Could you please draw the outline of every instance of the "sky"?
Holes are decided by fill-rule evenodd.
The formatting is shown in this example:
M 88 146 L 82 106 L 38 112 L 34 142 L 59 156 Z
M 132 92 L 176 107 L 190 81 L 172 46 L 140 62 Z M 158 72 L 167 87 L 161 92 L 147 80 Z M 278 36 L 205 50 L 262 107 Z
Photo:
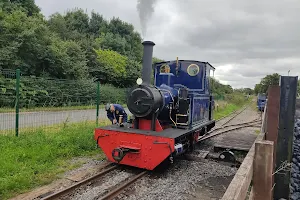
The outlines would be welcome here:
M 214 75 L 221 83 L 229 84 L 234 88 L 248 87 L 252 88 L 266 75 L 276 73 L 287 76 L 289 71 L 289 76 L 300 76 L 300 0 L 294 0 L 225 0 L 157 0 L 154 4 L 154 11 L 148 21 L 146 34 L 142 39 L 155 41 L 154 56 L 166 60 L 175 60 L 177 56 L 181 59 L 199 60 L 211 63 L 216 69 Z M 134 25 L 135 29 L 142 34 L 142 28 L 137 7 L 137 0 L 35 0 L 36 4 L 40 7 L 43 14 L 47 17 L 56 12 L 63 13 L 74 8 L 81 8 L 88 12 L 94 11 L 102 14 L 105 18 L 109 19 L 115 16 Z

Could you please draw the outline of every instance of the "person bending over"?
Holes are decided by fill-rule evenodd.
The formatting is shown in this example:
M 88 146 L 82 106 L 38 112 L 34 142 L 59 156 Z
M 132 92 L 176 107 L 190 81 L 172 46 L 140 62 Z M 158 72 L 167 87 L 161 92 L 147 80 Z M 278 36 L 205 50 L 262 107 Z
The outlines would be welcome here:
M 127 114 L 122 106 L 118 104 L 108 104 L 105 107 L 106 112 L 107 110 L 107 116 L 112 123 L 113 124 L 119 123 L 120 116 L 122 116 L 122 121 L 121 123 L 127 122 Z

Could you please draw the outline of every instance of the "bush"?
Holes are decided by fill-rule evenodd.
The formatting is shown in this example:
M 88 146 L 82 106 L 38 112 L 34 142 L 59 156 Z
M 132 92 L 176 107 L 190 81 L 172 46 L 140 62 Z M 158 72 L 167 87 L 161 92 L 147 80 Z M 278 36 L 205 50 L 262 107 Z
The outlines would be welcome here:
M 247 100 L 244 96 L 243 94 L 237 93 L 231 93 L 233 94 L 229 94 L 225 95 L 225 102 L 226 100 L 229 104 L 233 104 L 239 106 L 245 104 Z
M 21 77 L 20 84 L 20 108 L 45 107 L 55 107 L 78 106 L 82 106 L 95 105 L 97 98 L 97 84 L 91 80 L 59 80 L 43 78 L 25 77 Z M 126 93 L 127 89 L 121 88 L 117 88 L 111 85 L 100 85 L 100 104 L 109 103 L 107 102 L 123 104 L 126 103 Z M 16 90 L 15 85 L 15 79 L 0 77 L 0 107 L 14 107 Z
M 102 85 L 100 89 L 100 101 L 102 104 L 111 103 L 126 104 L 127 94 L 127 89 L 121 88 L 117 88 L 111 85 Z

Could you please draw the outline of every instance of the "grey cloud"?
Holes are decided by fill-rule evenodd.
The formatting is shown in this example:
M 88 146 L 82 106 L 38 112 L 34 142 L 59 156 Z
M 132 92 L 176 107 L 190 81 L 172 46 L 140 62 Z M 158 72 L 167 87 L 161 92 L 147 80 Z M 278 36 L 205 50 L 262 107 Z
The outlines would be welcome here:
M 178 55 L 180 59 L 190 59 L 207 61 L 213 64 L 217 69 L 215 73 L 216 77 L 222 81 L 230 84 L 234 87 L 252 87 L 266 75 L 276 72 L 283 75 L 287 75 L 287 70 L 291 70 L 290 75 L 299 75 L 300 71 L 300 59 L 298 59 L 300 48 L 300 16 L 299 12 L 300 8 L 300 0 L 295 0 L 275 1 L 267 0 L 263 1 L 257 0 L 248 1 L 234 0 L 212 0 L 208 1 L 192 0 L 159 0 L 156 4 L 154 13 L 148 25 L 147 39 L 153 40 L 156 44 L 154 51 L 154 56 L 168 60 L 174 60 Z M 49 1 L 37 0 L 36 3 L 42 7 L 42 11 L 48 15 L 56 11 L 62 12 L 69 8 L 78 7 L 90 10 L 94 10 L 109 18 L 116 16 L 133 24 L 139 32 L 141 29 L 138 14 L 136 10 L 136 0 L 88 0 L 84 1 L 78 0 L 55 0 Z

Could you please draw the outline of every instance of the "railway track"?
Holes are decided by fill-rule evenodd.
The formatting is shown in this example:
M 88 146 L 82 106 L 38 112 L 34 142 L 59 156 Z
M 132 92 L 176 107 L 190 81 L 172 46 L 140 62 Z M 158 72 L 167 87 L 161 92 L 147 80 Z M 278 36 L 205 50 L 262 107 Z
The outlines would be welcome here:
M 201 136 L 198 137 L 198 142 L 200 142 L 216 136 L 221 134 L 226 133 L 231 131 L 240 129 L 248 127 L 253 127 L 257 125 L 258 128 L 259 124 L 261 121 L 259 118 L 248 122 L 241 123 L 229 125 L 226 125 L 239 115 L 246 110 L 248 106 L 245 106 L 244 108 L 239 111 L 234 112 L 231 114 L 227 116 L 227 117 L 231 115 L 233 114 L 233 116 L 231 117 L 222 124 L 221 126 L 214 129 L 213 129 L 205 135 Z M 226 117 L 222 118 L 222 119 L 226 118 Z
M 97 199 L 101 200 L 105 200 L 114 199 L 112 198 L 116 197 L 128 187 L 135 182 L 140 178 L 144 176 L 145 174 L 146 176 L 147 171 L 143 171 L 131 177 L 125 182 L 109 192 L 104 196 L 102 197 L 98 197 Z
M 65 199 L 64 196 L 67 196 L 73 193 L 79 188 L 88 184 L 91 185 L 91 183 L 95 182 L 105 175 L 112 171 L 117 169 L 121 167 L 117 165 L 113 165 L 113 163 L 108 163 L 103 166 L 102 168 L 103 170 L 95 175 L 93 175 L 93 176 L 83 180 L 71 186 L 60 191 L 59 191 L 40 199 L 44 200 L 61 199 Z M 108 188 L 108 193 L 107 191 L 104 195 L 102 194 L 98 195 L 92 199 L 103 200 L 107 200 L 112 199 L 117 196 L 121 193 L 128 187 L 135 182 L 148 173 L 147 172 L 146 170 L 141 171 L 143 172 L 139 172 L 129 177 L 112 187 Z
M 233 115 L 232 117 L 231 117 L 222 124 L 222 126 L 224 126 L 230 122 L 239 115 L 243 112 L 249 107 L 247 106 L 244 107 L 244 108 L 239 111 L 236 111 Z
M 105 175 L 111 172 L 120 168 L 120 166 L 108 162 L 100 169 L 101 171 L 95 175 L 79 182 L 69 187 L 57 192 L 51 194 L 45 197 L 40 198 L 44 200 L 61 199 L 66 199 L 63 197 L 69 198 L 76 190 L 83 186 L 92 184 L 103 177 Z M 232 115 L 229 119 L 224 122 L 221 126 L 210 131 L 207 135 L 201 136 L 198 139 L 199 142 L 224 133 L 239 129 L 256 125 L 261 119 L 256 119 L 248 122 L 230 125 L 226 125 L 244 111 L 248 107 L 246 107 L 238 111 L 236 111 L 216 121 L 219 121 Z M 105 200 L 112 199 L 116 197 L 120 194 L 127 188 L 138 180 L 142 177 L 147 174 L 148 171 L 144 170 L 143 171 L 135 173 L 124 180 L 111 187 L 107 189 L 107 192 L 97 195 L 93 199 Z
M 232 115 L 233 115 L 233 118 L 245 110 L 248 106 L 245 106 L 243 109 L 239 110 L 237 110 L 229 114 L 224 116 L 217 120 L 215 121 L 218 122 Z M 227 123 L 230 123 L 228 122 L 232 120 L 230 120 L 229 119 Z
M 213 130 L 214 131 L 209 132 L 209 134 L 202 136 L 199 137 L 198 140 L 200 142 L 216 136 L 221 134 L 226 133 L 231 131 L 240 129 L 248 127 L 254 127 L 256 124 L 259 127 L 257 123 L 258 121 L 259 123 L 259 119 L 258 119 L 248 122 L 236 124 L 224 126 Z

